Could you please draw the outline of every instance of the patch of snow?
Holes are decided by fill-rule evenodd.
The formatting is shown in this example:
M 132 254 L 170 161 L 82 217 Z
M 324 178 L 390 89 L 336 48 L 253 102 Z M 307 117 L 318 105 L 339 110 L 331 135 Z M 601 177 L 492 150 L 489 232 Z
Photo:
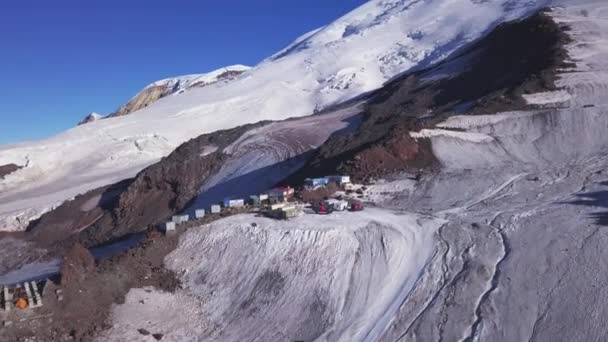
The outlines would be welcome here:
M 510 120 L 517 121 L 519 118 L 531 116 L 535 114 L 535 112 L 527 112 L 506 112 L 484 115 L 465 115 L 451 116 L 444 121 L 437 124 L 436 127 L 449 129 L 472 130 L 479 127 L 484 126 L 494 125 L 504 121 Z
M 490 142 L 494 139 L 492 137 L 486 134 L 471 132 L 464 132 L 448 130 L 440 129 L 423 129 L 418 132 L 411 132 L 410 135 L 413 138 L 417 139 L 424 138 L 441 137 L 445 137 L 452 138 L 456 140 L 461 140 L 469 142 L 481 143 L 486 142 Z
M 202 333 L 202 328 L 199 329 L 202 310 L 200 305 L 192 297 L 178 293 L 174 294 L 161 291 L 148 287 L 140 289 L 131 289 L 127 295 L 124 304 L 113 306 L 112 329 L 103 333 L 97 337 L 96 341 L 106 341 L 110 342 L 119 341 L 148 341 L 153 342 L 157 341 L 151 334 L 163 333 L 163 340 L 176 341 L 198 341 L 196 337 Z M 146 329 L 150 334 L 145 336 L 138 332 L 139 329 Z
M 202 151 L 201 151 L 199 155 L 202 157 L 203 157 L 212 153 L 216 152 L 218 148 L 217 146 L 205 146 Z
M 81 205 L 80 210 L 87 212 L 92 210 L 97 207 L 97 206 L 100 202 L 102 198 L 102 196 L 100 195 L 98 195 L 91 198 Z
M 544 92 L 531 94 L 524 94 L 522 95 L 528 104 L 540 105 L 555 104 L 561 104 L 566 102 L 571 99 L 571 95 L 567 91 L 563 90 L 559 90 L 555 91 Z

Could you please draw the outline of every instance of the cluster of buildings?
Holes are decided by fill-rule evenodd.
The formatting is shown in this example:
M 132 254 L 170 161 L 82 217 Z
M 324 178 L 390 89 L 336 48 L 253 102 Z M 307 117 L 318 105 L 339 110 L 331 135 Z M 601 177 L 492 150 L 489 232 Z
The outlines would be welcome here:
M 238 198 L 226 199 L 220 204 L 213 205 L 209 208 L 211 214 L 218 214 L 227 209 L 238 208 L 243 208 L 247 206 L 262 208 L 261 212 L 266 216 L 281 219 L 287 219 L 298 216 L 303 212 L 301 206 L 295 205 L 290 205 L 288 202 L 295 196 L 295 188 L 288 186 L 274 188 L 264 193 L 249 196 L 249 199 Z M 309 178 L 305 180 L 304 185 L 306 189 L 315 189 L 333 183 L 342 186 L 350 184 L 350 177 L 343 175 L 335 175 L 316 178 Z M 171 221 L 164 223 L 164 229 L 166 233 L 170 233 L 175 232 L 177 226 L 190 220 L 189 215 L 177 215 L 172 217 Z M 351 210 L 349 202 L 343 201 L 330 204 L 336 210 Z M 197 209 L 195 212 L 195 219 L 203 219 L 206 213 L 205 209 Z
M 342 175 L 334 175 L 332 176 L 328 176 L 316 178 L 306 178 L 304 184 L 307 189 L 314 189 L 333 183 L 342 186 L 351 183 L 350 176 Z
M 243 208 L 247 206 L 257 207 L 268 206 L 285 203 L 294 197 L 295 193 L 295 189 L 288 186 L 278 187 L 269 190 L 268 192 L 249 196 L 247 200 L 242 198 L 226 199 L 220 204 L 215 204 L 210 206 L 209 211 L 212 214 L 218 214 L 227 209 L 239 208 Z M 171 233 L 175 232 L 178 225 L 188 222 L 190 219 L 190 215 L 176 215 L 163 225 L 164 232 Z M 282 206 L 273 209 L 270 211 L 280 211 L 280 214 L 274 213 L 268 215 L 279 218 L 289 218 L 295 216 L 296 209 L 283 208 Z M 206 209 L 196 209 L 194 219 L 201 219 L 205 217 Z

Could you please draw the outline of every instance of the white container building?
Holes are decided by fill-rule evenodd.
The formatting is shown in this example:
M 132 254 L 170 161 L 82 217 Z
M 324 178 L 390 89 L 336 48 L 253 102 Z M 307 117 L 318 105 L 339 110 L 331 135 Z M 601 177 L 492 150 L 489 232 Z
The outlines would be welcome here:
M 342 175 L 335 175 L 331 176 L 327 176 L 326 178 L 327 178 L 329 182 L 336 183 L 340 185 L 348 184 L 351 183 L 350 178 L 350 176 Z
M 176 223 L 177 224 L 181 224 L 187 222 L 189 219 L 189 215 L 176 215 L 172 217 L 172 222 Z
M 165 227 L 164 228 L 165 232 L 169 233 L 170 232 L 174 232 L 176 229 L 176 223 L 170 221 L 165 223 Z
M 224 201 L 224 207 L 228 207 L 233 208 L 243 207 L 245 204 L 245 203 L 244 199 L 228 199 Z

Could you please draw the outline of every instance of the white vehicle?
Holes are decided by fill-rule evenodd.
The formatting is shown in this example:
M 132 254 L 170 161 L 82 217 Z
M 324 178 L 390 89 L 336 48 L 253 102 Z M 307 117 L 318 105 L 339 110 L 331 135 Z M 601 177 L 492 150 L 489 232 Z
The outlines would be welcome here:
M 326 201 L 329 206 L 332 206 L 335 211 L 343 211 L 347 209 L 348 207 L 348 202 L 346 201 L 334 199 L 330 199 Z

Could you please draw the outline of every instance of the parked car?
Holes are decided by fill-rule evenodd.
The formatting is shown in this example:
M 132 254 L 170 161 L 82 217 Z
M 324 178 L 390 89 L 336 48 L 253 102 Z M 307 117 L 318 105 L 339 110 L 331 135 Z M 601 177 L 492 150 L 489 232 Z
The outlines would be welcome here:
M 333 206 L 329 205 L 328 204 L 324 202 L 321 202 L 313 206 L 313 210 L 318 214 L 331 214 L 334 210 Z
M 350 204 L 350 211 L 361 211 L 364 209 L 363 204 L 359 201 L 352 201 Z
M 348 209 L 349 208 L 349 204 L 347 201 L 335 199 L 330 199 L 326 201 L 326 203 L 327 205 L 333 207 L 334 210 L 337 211 L 343 211 Z

